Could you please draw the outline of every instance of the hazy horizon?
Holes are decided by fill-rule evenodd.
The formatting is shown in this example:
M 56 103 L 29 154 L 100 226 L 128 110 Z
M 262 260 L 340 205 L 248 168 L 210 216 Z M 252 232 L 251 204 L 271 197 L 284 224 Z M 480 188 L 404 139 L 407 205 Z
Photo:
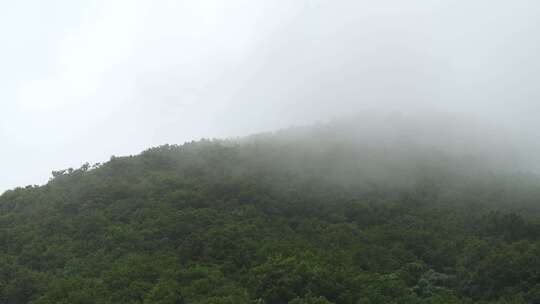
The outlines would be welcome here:
M 111 155 L 130 155 L 160 144 L 177 143 L 204 138 L 241 136 L 357 114 L 384 113 L 403 113 L 427 122 L 440 113 L 495 128 L 506 135 L 493 135 L 522 149 L 529 149 L 532 162 L 537 160 L 540 107 L 540 46 L 539 3 L 533 0 L 452 2 L 446 1 L 306 1 L 162 1 L 94 1 L 82 3 L 59 0 L 45 3 L 36 0 L 0 3 L 0 36 L 4 38 L 0 54 L 0 139 L 3 145 L 0 155 L 0 193 L 13 187 L 45 183 L 53 170 L 108 160 Z

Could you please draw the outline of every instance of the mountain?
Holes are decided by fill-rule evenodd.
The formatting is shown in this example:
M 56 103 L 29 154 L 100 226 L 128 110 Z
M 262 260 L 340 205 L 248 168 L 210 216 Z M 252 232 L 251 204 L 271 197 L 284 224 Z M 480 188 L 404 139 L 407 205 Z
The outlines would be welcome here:
M 471 128 L 453 129 L 454 123 L 413 124 L 407 119 L 375 120 L 364 117 L 224 140 L 201 140 L 178 145 L 165 145 L 149 149 L 136 156 L 113 157 L 106 163 L 56 171 L 46 185 L 13 189 L 0 196 L 0 303 L 268 303 L 351 303 L 540 303 L 540 178 L 521 169 L 527 167 L 516 151 Z

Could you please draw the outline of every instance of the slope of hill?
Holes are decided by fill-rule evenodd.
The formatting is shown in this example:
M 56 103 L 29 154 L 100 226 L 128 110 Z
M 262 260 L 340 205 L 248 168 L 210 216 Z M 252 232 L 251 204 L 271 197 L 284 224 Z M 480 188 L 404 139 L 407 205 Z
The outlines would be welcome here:
M 335 124 L 300 128 L 232 140 L 209 140 L 152 148 L 136 156 L 114 157 L 107 163 L 55 172 L 48 184 L 11 190 L 0 196 L 0 303 L 11 303 L 395 303 L 540 303 L 540 182 L 537 177 L 493 167 L 496 159 L 482 158 L 480 154 L 456 153 L 440 146 L 404 139 L 403 134 L 377 135 L 375 139 L 358 132 L 343 134 Z

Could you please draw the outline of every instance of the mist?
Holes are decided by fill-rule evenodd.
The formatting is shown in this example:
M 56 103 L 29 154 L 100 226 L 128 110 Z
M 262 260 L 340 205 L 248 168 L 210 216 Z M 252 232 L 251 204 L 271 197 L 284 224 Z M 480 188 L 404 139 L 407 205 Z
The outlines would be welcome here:
M 43 3 L 39 0 L 0 3 L 0 35 L 3 39 L 0 51 L 0 140 L 2 144 L 0 155 L 0 191 L 19 186 L 45 183 L 53 170 L 109 160 L 110 156 L 135 154 L 152 146 L 214 137 L 225 138 L 332 121 L 341 117 L 355 117 L 347 128 L 368 132 L 365 138 L 398 141 L 407 138 L 454 153 L 480 155 L 499 165 L 538 173 L 540 145 L 538 138 L 540 55 L 539 3 L 535 1 L 376 1 L 184 1 L 95 1 L 83 4 L 65 0 Z

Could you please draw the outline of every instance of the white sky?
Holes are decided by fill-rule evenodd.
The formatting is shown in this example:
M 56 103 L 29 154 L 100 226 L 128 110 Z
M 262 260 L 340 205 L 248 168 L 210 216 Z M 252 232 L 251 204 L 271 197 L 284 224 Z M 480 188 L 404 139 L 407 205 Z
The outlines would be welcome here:
M 432 109 L 466 114 L 508 125 L 534 140 L 540 125 L 540 2 L 533 0 L 443 0 L 385 0 L 379 1 L 343 0 L 264 0 L 118 1 L 18 0 L 0 2 L 0 191 L 13 187 L 46 182 L 52 170 L 79 166 L 83 163 L 107 160 L 112 155 L 135 154 L 151 146 L 209 137 L 234 136 L 316 121 L 373 108 L 407 111 Z

